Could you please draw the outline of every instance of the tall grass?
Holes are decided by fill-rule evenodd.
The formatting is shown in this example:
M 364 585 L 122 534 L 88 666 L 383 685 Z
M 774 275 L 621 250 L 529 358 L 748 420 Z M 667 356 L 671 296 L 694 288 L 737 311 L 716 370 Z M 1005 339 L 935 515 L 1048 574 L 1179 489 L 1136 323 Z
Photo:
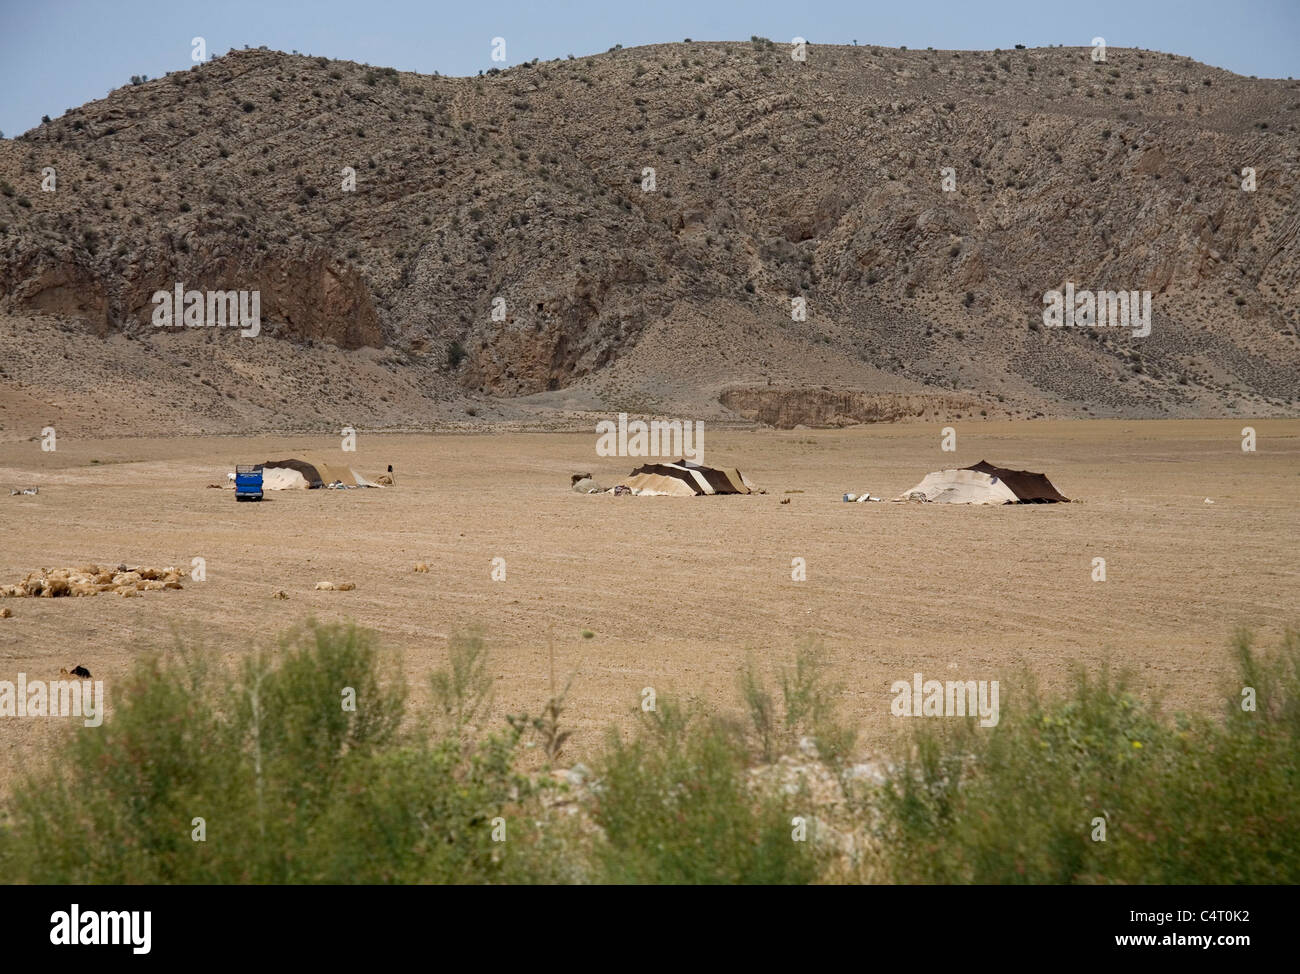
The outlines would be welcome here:
M 1122 673 L 1079 673 L 1067 694 L 1008 700 L 994 729 L 968 721 L 941 733 L 927 729 L 901 743 L 881 786 L 853 776 L 854 732 L 836 712 L 825 654 L 805 645 L 770 684 L 751 664 L 739 676 L 740 715 L 713 714 L 662 697 L 629 734 L 610 732 L 586 759 L 593 769 L 585 783 L 569 785 L 548 771 L 566 750 L 564 693 L 554 679 L 540 716 L 514 715 L 499 725 L 490 720 L 492 672 L 483 636 L 472 632 L 452 638 L 446 665 L 430 678 L 431 707 L 407 713 L 406 680 L 366 630 L 311 622 L 229 668 L 191 644 L 144 659 L 111 689 L 115 710 L 100 728 L 76 728 L 56 755 L 27 772 L 0 809 L 0 874 L 18 883 L 808 883 L 863 878 L 932 883 L 1300 883 L 1300 636 L 1289 632 L 1273 652 L 1261 653 L 1243 633 L 1233 646 L 1239 677 L 1225 688 L 1226 712 L 1218 718 L 1169 716 L 1136 695 Z M 822 827 L 873 851 L 868 875 Z M 807 841 L 796 841 L 795 819 L 807 822 Z

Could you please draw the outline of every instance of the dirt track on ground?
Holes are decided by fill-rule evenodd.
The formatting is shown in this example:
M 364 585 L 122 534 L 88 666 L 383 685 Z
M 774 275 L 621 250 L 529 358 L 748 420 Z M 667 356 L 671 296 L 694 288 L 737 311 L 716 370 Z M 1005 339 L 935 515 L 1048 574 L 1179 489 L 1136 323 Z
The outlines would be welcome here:
M 1060 683 L 1073 663 L 1131 666 L 1140 685 L 1175 709 L 1212 710 L 1230 667 L 1227 644 L 1236 626 L 1249 625 L 1267 636 L 1300 621 L 1300 420 L 1259 420 L 1257 453 L 1241 451 L 1240 421 L 958 423 L 958 452 L 941 454 L 939 428 L 918 424 L 822 431 L 716 433 L 705 440 L 705 462 L 738 466 L 768 493 L 751 497 L 645 498 L 575 495 L 568 490 L 570 473 L 589 470 L 608 485 L 640 461 L 595 457 L 595 434 L 360 435 L 353 467 L 371 475 L 395 464 L 396 490 L 280 492 L 261 504 L 237 504 L 228 490 L 209 490 L 233 465 L 312 449 L 338 451 L 338 440 L 301 437 L 60 440 L 54 454 L 31 442 L 0 446 L 0 583 L 13 583 L 34 568 L 91 562 L 166 565 L 206 559 L 208 580 L 134 598 L 4 599 L 14 616 L 0 621 L 0 679 L 55 677 L 61 665 L 86 664 L 108 691 L 141 652 L 170 643 L 174 629 L 234 658 L 305 618 L 355 619 L 400 653 L 413 685 L 444 660 L 449 633 L 478 625 L 493 650 L 497 714 L 539 710 L 548 695 L 548 644 L 561 680 L 574 674 L 568 713 L 578 757 L 608 725 L 626 725 L 646 685 L 722 708 L 735 707 L 735 680 L 747 653 L 774 668 L 809 635 L 824 644 L 843 690 L 843 712 L 861 728 L 865 747 L 883 747 L 906 726 L 889 715 L 889 685 L 912 676 L 1003 680 L 1002 707 L 1014 706 L 1023 663 L 1048 687 Z M 934 469 L 985 460 L 1045 472 L 1075 504 L 994 508 L 841 503 L 844 490 L 894 496 Z M 31 757 L 55 744 L 62 721 L 5 719 L 0 720 L 0 788 Z M 356 582 L 355 592 L 314 592 L 326 580 Z M 9 485 L 40 485 L 37 497 L 9 497 Z M 791 561 L 806 559 L 807 581 L 791 581 Z M 1107 582 L 1090 579 L 1096 557 L 1106 558 Z M 489 578 L 496 557 L 506 559 L 506 581 Z

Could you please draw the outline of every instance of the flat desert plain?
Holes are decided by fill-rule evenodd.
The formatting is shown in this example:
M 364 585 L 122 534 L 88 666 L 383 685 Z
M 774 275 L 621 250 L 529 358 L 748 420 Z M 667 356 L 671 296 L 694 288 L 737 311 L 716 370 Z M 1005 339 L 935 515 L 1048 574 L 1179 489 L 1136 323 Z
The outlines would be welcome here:
M 832 431 L 705 431 L 704 461 L 742 469 L 765 495 L 695 498 L 584 496 L 569 491 L 569 474 L 586 470 L 609 486 L 641 460 L 596 457 L 594 432 L 475 435 L 358 435 L 356 454 L 345 457 L 335 437 L 59 439 L 56 453 L 41 452 L 39 440 L 0 444 L 0 486 L 40 485 L 37 496 L 0 496 L 0 582 L 13 583 L 34 568 L 98 563 L 164 566 L 206 559 L 207 580 L 134 598 L 1 599 L 14 615 L 0 621 L 0 679 L 55 677 L 60 666 L 82 664 L 105 683 L 111 720 L 114 686 L 139 655 L 184 637 L 229 660 L 275 643 L 278 634 L 311 616 L 370 626 L 402 660 L 416 710 L 427 703 L 425 676 L 446 660 L 449 636 L 472 626 L 486 634 L 496 680 L 495 713 L 538 712 L 549 694 L 551 650 L 558 681 L 573 677 L 565 719 L 575 731 L 571 756 L 580 759 L 608 726 L 628 727 L 646 686 L 721 710 L 738 709 L 735 680 L 748 654 L 769 671 L 788 662 L 801 639 L 821 642 L 841 690 L 842 712 L 861 729 L 864 750 L 885 748 L 915 722 L 890 716 L 890 684 L 899 678 L 1000 679 L 1003 712 L 1022 698 L 1026 670 L 1046 689 L 1062 684 L 1073 665 L 1128 667 L 1142 692 L 1159 696 L 1169 709 L 1212 712 L 1232 671 L 1228 642 L 1239 625 L 1270 639 L 1300 620 L 1300 420 L 957 422 L 957 453 L 941 453 L 939 424 L 884 425 Z M 989 508 L 897 503 L 843 504 L 844 491 L 893 497 L 930 471 L 982 460 L 1044 472 L 1075 504 Z M 277 492 L 262 503 L 238 503 L 221 485 L 234 464 L 280 458 L 311 450 L 330 453 L 371 477 L 395 465 L 395 489 Z M 0 719 L 0 788 L 32 756 L 55 746 L 67 720 Z M 314 591 L 319 580 L 355 582 L 355 591 Z M 1257 451 L 1241 450 L 1243 424 L 1257 430 Z M 506 559 L 505 581 L 490 578 L 494 558 Z M 1093 581 L 1093 559 L 1105 558 L 1106 581 Z M 806 562 L 806 581 L 791 580 L 795 557 Z

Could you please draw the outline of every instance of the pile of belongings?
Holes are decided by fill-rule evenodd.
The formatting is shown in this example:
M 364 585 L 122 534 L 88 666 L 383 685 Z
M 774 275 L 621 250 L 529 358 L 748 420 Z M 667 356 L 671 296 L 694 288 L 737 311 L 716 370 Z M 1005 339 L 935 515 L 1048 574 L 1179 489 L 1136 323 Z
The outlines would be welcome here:
M 575 492 L 586 494 L 600 493 L 604 492 L 604 488 L 600 487 L 598 483 L 593 479 L 591 472 L 585 473 L 576 473 L 571 475 L 571 489 Z

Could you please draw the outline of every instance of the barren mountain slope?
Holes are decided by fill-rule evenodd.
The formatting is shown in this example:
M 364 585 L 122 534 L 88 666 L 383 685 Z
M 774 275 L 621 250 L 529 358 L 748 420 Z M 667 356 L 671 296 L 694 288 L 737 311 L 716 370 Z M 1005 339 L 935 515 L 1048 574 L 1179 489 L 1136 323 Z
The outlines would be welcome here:
M 179 429 L 254 429 L 337 420 L 397 426 L 464 414 L 464 396 L 531 398 L 482 407 L 504 420 L 562 409 L 689 410 L 698 415 L 846 422 L 878 415 L 872 396 L 932 394 L 936 408 L 973 402 L 991 414 L 1120 415 L 1294 414 L 1300 401 L 1300 137 L 1300 82 L 1247 79 L 1168 54 L 1112 47 L 1099 65 L 1085 48 L 956 53 L 810 45 L 804 64 L 781 46 L 760 41 L 668 44 L 514 68 L 476 79 L 427 76 L 269 51 L 244 51 L 112 93 L 0 146 L 0 379 L 45 404 L 98 385 L 112 361 L 124 396 L 147 399 Z M 227 330 L 172 335 L 151 325 L 153 292 L 185 288 L 261 290 L 262 335 L 252 340 Z M 1153 292 L 1153 327 L 1144 339 L 1125 329 L 1049 329 L 1041 326 L 1043 292 L 1065 287 Z M 791 320 L 791 298 L 807 300 L 807 321 Z M 43 168 L 55 167 L 57 190 L 40 191 Z M 1241 189 L 1243 167 L 1256 169 L 1256 191 Z M 942 189 L 943 168 L 952 167 L 956 190 Z M 504 299 L 505 321 L 492 320 L 495 298 Z

